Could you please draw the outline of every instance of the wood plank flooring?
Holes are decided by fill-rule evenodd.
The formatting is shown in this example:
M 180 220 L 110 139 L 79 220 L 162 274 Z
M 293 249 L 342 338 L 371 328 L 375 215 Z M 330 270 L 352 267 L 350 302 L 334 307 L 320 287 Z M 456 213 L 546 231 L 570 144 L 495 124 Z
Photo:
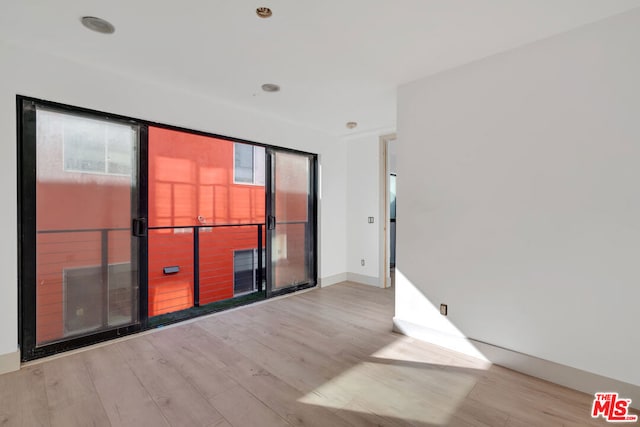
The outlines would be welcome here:
M 561 426 L 607 425 L 604 421 L 590 419 L 591 396 L 498 367 L 476 359 L 390 332 L 393 313 L 393 290 L 345 283 L 219 314 L 108 345 L 23 367 L 20 371 L 0 376 L 0 425 L 5 426 L 333 426 Z

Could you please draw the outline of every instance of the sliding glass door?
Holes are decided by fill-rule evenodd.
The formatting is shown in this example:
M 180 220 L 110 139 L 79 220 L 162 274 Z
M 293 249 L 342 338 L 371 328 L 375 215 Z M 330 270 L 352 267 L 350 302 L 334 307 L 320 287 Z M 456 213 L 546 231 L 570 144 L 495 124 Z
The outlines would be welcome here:
M 281 293 L 316 284 L 315 264 L 315 217 L 315 156 L 306 154 L 270 149 L 268 153 L 268 185 L 267 208 L 268 212 L 267 223 L 267 265 L 268 291 L 270 295 Z
M 259 144 L 160 125 L 139 120 L 18 96 L 19 238 L 20 340 L 22 360 L 26 361 L 254 301 L 316 285 L 316 155 L 296 151 L 266 147 Z
M 23 210 L 21 225 L 21 246 L 23 268 L 28 266 L 29 274 L 22 275 L 23 327 L 23 359 L 59 351 L 86 337 L 108 333 L 116 335 L 139 325 L 139 238 L 132 235 L 132 221 L 138 214 L 138 171 L 139 125 L 60 109 L 24 100 L 22 110 L 22 157 L 21 202 Z

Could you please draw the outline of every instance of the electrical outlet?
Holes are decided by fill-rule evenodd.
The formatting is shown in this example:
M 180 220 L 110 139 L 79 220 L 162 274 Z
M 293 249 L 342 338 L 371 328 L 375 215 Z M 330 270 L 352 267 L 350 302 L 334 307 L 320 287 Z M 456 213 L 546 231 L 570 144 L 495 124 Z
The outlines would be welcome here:
M 374 223 L 374 217 L 370 216 L 372 217 L 368 217 L 368 223 Z
M 441 304 L 440 307 L 440 314 L 444 316 L 447 316 L 448 312 L 448 306 L 445 304 Z
M 365 259 L 361 259 L 361 266 L 365 266 Z

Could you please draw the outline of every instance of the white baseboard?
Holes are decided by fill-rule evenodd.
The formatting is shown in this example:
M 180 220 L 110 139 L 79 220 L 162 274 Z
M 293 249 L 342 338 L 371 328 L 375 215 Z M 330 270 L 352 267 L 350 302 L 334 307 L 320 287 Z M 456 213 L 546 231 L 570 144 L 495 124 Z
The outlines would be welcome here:
M 319 281 L 320 287 L 325 287 L 346 281 L 347 279 L 347 273 L 345 272 L 346 273 L 342 273 L 330 276 L 320 278 Z
M 0 374 L 16 371 L 20 369 L 20 350 L 15 351 L 10 353 L 0 355 Z
M 378 287 L 382 287 L 381 283 L 379 278 L 350 272 L 346 273 L 348 282 L 349 281 L 369 285 Z
M 542 359 L 522 353 L 472 339 L 457 337 L 419 325 L 396 318 L 393 318 L 394 331 L 418 339 L 449 349 L 469 354 L 465 349 L 472 348 L 479 353 L 479 357 L 486 359 L 492 363 L 592 395 L 597 392 L 618 392 L 622 397 L 632 399 L 632 405 L 635 409 L 640 407 L 640 386 L 613 379 L 565 365 Z

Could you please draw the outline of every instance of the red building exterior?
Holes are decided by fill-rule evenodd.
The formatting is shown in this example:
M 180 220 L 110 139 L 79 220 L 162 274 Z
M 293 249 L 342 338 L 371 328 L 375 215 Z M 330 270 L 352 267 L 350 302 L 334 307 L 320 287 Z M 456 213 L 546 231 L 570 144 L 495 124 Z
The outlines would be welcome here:
M 148 173 L 149 230 L 148 235 L 148 299 L 149 317 L 192 307 L 194 302 L 194 226 L 212 225 L 199 230 L 200 305 L 234 297 L 234 251 L 258 248 L 258 226 L 217 227 L 224 225 L 258 224 L 265 220 L 265 185 L 234 183 L 234 142 L 149 126 Z M 130 323 L 137 315 L 137 304 L 131 292 L 127 293 L 111 282 L 132 280 L 124 275 L 118 276 L 118 265 L 137 264 L 137 259 L 132 264 L 131 227 L 131 174 L 88 173 L 68 169 L 64 164 L 65 137 L 63 127 L 55 120 L 47 120 L 45 112 L 38 119 L 38 164 L 36 190 L 37 201 L 36 343 L 56 342 L 68 335 L 70 307 L 66 307 L 65 285 L 95 280 L 100 264 L 107 260 L 110 268 L 108 308 L 97 307 L 105 301 L 97 301 L 95 309 L 111 316 L 110 324 L 117 325 L 119 309 L 124 323 Z M 165 274 L 164 267 L 179 266 L 178 273 Z M 73 316 L 90 316 L 81 308 L 76 308 Z M 86 300 L 96 300 L 95 295 L 87 291 Z M 153 227 L 178 227 L 165 229 L 153 229 Z
M 168 226 L 186 228 L 149 230 L 149 315 L 153 316 L 191 307 L 193 303 L 193 229 L 188 227 L 203 225 L 217 226 L 200 228 L 200 305 L 234 297 L 234 251 L 257 248 L 258 241 L 257 226 L 234 227 L 216 227 L 223 225 L 252 224 L 263 223 L 265 218 L 265 190 L 264 185 L 234 183 L 234 143 L 226 140 L 159 128 L 149 127 L 149 228 Z M 163 273 L 164 266 L 180 266 L 179 273 L 168 275 Z

